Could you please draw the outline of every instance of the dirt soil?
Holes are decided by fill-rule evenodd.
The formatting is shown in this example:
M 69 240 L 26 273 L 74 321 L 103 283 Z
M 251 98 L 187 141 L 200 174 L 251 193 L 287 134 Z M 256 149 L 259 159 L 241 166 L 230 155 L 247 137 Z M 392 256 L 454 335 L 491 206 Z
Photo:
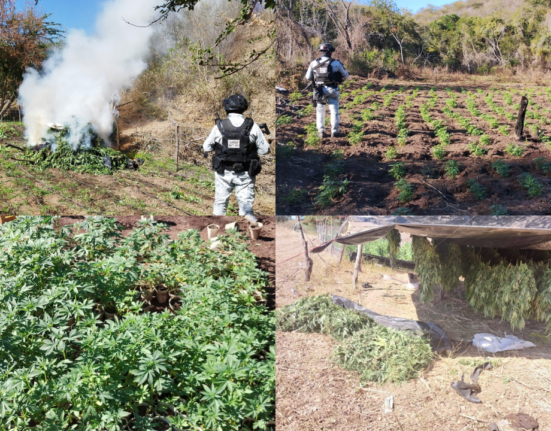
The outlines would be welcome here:
M 493 100 L 498 107 L 504 108 L 506 113 L 517 114 L 512 105 L 507 105 L 500 91 L 528 91 L 528 99 L 543 109 L 529 108 L 545 116 L 547 124 L 538 124 L 544 135 L 551 136 L 551 124 L 550 98 L 545 87 L 485 82 L 441 82 L 368 79 L 353 75 L 353 82 L 340 92 L 350 94 L 340 100 L 341 138 L 325 137 L 320 145 L 314 147 L 305 145 L 305 127 L 315 121 L 315 112 L 300 118 L 298 112 L 312 102 L 306 95 L 297 102 L 291 102 L 288 96 L 277 95 L 277 114 L 294 117 L 292 123 L 277 128 L 278 157 L 277 162 L 277 214 L 391 214 L 397 211 L 407 211 L 411 214 L 466 214 L 475 215 L 490 214 L 492 205 L 501 205 L 511 214 L 550 214 L 549 188 L 551 179 L 535 167 L 533 160 L 540 157 L 551 161 L 550 149 L 528 126 L 524 130 L 524 141 L 517 142 L 513 135 L 515 122 L 493 112 L 483 98 L 490 89 L 496 90 Z M 324 177 L 324 169 L 331 163 L 335 163 L 335 155 L 341 158 L 344 171 L 338 179 L 348 178 L 351 182 L 345 194 L 334 199 L 333 204 L 326 208 L 316 207 L 314 201 Z M 489 153 L 481 157 L 473 156 L 467 147 L 470 142 L 478 142 L 480 136 L 470 136 L 456 120 L 448 118 L 443 112 L 448 96 L 445 89 L 450 89 L 457 98 L 457 106 L 453 111 L 467 118 L 491 138 L 492 143 L 485 146 Z M 432 119 L 443 120 L 451 139 L 443 160 L 436 159 L 431 150 L 440 143 L 434 132 L 434 128 L 422 119 L 418 108 L 430 99 L 429 92 L 433 87 L 439 99 L 434 108 L 429 109 Z M 395 179 L 388 174 L 390 164 L 403 162 L 407 171 L 406 179 L 414 188 L 414 198 L 408 202 L 398 201 L 399 191 L 394 187 Z M 409 132 L 406 145 L 398 147 L 395 111 L 416 88 L 420 88 L 418 96 L 412 100 L 413 107 L 406 109 L 406 121 Z M 375 102 L 379 105 L 372 120 L 364 123 L 361 143 L 350 145 L 347 136 L 362 110 L 371 106 Z M 508 137 L 493 128 L 481 117 L 472 116 L 466 106 L 467 90 L 475 93 L 477 108 L 483 113 L 495 117 L 501 126 L 508 126 L 510 133 Z M 517 178 L 522 172 L 529 172 L 542 185 L 544 192 L 541 196 L 531 198 L 526 189 L 522 188 Z M 386 94 L 375 93 L 360 104 L 349 109 L 343 109 L 344 105 L 353 101 L 352 91 L 360 89 L 369 83 L 373 84 L 370 89 L 377 92 L 386 86 Z M 486 198 L 476 201 L 466 182 L 472 178 L 486 188 Z M 449 159 L 461 163 L 461 173 L 454 180 L 445 175 L 444 166 Z M 510 166 L 509 176 L 502 179 L 491 166 L 499 158 Z M 504 150 L 511 143 L 516 143 L 525 150 L 521 157 L 510 156 Z M 384 96 L 405 86 L 403 93 L 397 95 L 387 107 L 383 106 Z M 390 146 L 395 146 L 399 156 L 391 161 L 384 155 Z M 520 102 L 521 94 L 512 94 L 513 104 Z M 294 143 L 294 149 L 280 150 L 289 142 Z M 538 120 L 526 118 L 527 125 L 536 124 Z M 484 94 L 476 93 L 477 88 L 483 90 Z
M 448 430 L 489 430 L 491 423 L 504 419 L 508 414 L 522 412 L 530 415 L 538 421 L 540 430 L 551 430 L 551 340 L 545 337 L 545 325 L 540 322 L 528 321 L 523 331 L 513 331 L 508 324 L 497 319 L 490 319 L 472 311 L 466 302 L 461 287 L 443 297 L 436 293 L 433 302 L 426 304 L 420 302 L 418 293 L 405 288 L 407 272 L 364 263 L 358 283 L 368 283 L 373 287 L 354 291 L 352 284 L 353 263 L 345 257 L 339 267 L 337 258 L 328 252 L 311 255 L 315 266 L 309 283 L 304 282 L 302 247 L 299 234 L 292 231 L 292 224 L 278 224 L 276 256 L 277 268 L 276 308 L 280 308 L 304 296 L 331 293 L 344 296 L 378 313 L 438 323 L 453 341 L 471 340 L 475 333 L 487 332 L 502 336 L 506 333 L 536 343 L 536 348 L 492 354 L 480 352 L 471 347 L 447 357 L 437 357 L 430 368 L 422 372 L 418 378 L 400 385 L 361 382 L 357 373 L 341 369 L 331 361 L 331 354 L 338 342 L 327 335 L 277 332 L 276 342 L 277 354 L 277 430 Z M 460 378 L 463 373 L 469 376 L 477 363 L 489 357 L 495 362 L 494 369 L 482 372 L 480 379 L 482 404 L 470 403 L 459 396 L 449 385 Z M 384 414 L 384 399 L 394 395 L 394 409 L 392 413 Z M 308 234 L 309 248 L 320 243 L 312 234 Z

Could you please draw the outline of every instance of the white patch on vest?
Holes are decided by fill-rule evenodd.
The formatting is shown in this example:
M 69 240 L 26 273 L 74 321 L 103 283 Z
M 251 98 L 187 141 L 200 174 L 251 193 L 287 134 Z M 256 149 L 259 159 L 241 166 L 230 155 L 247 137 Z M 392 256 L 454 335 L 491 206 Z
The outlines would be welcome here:
M 233 140 L 229 139 L 228 142 L 228 148 L 233 149 L 239 149 L 240 147 L 240 140 Z
M 319 68 L 319 73 L 322 74 L 326 74 L 328 70 L 328 68 L 326 67 L 323 67 Z

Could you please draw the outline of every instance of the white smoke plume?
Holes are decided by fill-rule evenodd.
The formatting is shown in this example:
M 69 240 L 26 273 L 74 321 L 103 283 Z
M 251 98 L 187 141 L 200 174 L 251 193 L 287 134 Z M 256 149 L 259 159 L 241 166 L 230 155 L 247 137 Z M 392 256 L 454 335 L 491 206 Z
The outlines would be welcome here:
M 80 30 L 73 30 L 68 33 L 64 46 L 45 61 L 41 73 L 31 68 L 27 71 L 19 91 L 19 102 L 23 109 L 28 145 L 35 146 L 42 143 L 42 139 L 48 136 L 48 123 L 62 124 L 70 129 L 69 142 L 75 151 L 80 146 L 86 147 L 91 145 L 89 132 L 90 124 L 93 131 L 108 144 L 113 129 L 114 117 L 112 101 L 117 98 L 120 90 L 131 85 L 133 80 L 146 69 L 150 45 L 149 41 L 154 32 L 154 26 L 140 27 L 151 23 L 155 18 L 154 7 L 159 4 L 159 0 L 112 0 L 104 2 L 95 26 L 95 33 L 91 36 Z

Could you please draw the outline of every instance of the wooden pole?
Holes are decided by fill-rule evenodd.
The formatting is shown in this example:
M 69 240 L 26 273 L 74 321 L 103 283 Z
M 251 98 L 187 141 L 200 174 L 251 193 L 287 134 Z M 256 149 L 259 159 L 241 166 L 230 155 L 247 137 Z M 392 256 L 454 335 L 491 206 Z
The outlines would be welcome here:
M 336 238 L 344 231 L 346 230 L 348 223 L 348 221 L 345 221 L 340 227 L 335 237 Z M 343 256 L 345 251 L 346 246 L 345 244 L 341 244 L 342 248 L 340 252 L 338 264 L 340 265 L 342 261 Z
M 362 254 L 363 244 L 359 244 L 361 245 L 358 245 L 358 249 L 356 259 L 354 272 L 353 277 L 353 286 L 356 291 L 356 287 L 359 273 L 361 270 L 361 266 Z
M 300 218 L 299 216 L 296 216 L 302 240 L 305 258 L 305 280 L 306 282 L 310 281 L 310 278 L 313 267 L 313 262 L 311 258 L 309 258 L 308 252 L 308 248 L 307 243 L 305 239 Z
M 523 136 L 523 132 L 525 117 L 526 112 L 528 104 L 528 100 L 524 95 L 521 100 L 515 130 L 515 136 L 517 140 L 521 140 Z
M 179 140 L 179 125 L 176 125 L 176 145 L 175 160 L 176 172 L 178 171 L 179 163 Z

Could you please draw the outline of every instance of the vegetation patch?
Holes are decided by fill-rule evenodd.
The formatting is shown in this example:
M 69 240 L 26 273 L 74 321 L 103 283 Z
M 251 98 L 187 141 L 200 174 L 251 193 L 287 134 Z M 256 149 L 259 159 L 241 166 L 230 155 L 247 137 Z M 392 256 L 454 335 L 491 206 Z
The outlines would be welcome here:
M 274 417 L 275 389 L 275 318 L 265 305 L 264 290 L 267 285 L 266 274 L 258 269 L 255 256 L 249 251 L 242 235 L 236 232 L 220 237 L 223 252 L 211 251 L 195 229 L 183 232 L 172 242 L 164 232 L 166 225 L 143 219 L 125 238 L 114 219 L 95 217 L 69 227 L 59 227 L 55 218 L 21 217 L 0 227 L 0 317 L 2 334 L 0 350 L 0 418 L 5 429 L 136 429 L 149 430 L 164 429 L 167 423 L 178 429 L 267 430 Z M 159 291 L 170 297 L 164 309 Z
M 421 371 L 427 368 L 433 360 L 433 354 L 429 341 L 422 337 L 417 337 L 406 332 L 384 327 L 375 323 L 368 316 L 353 310 L 348 310 L 334 304 L 328 295 L 303 298 L 277 312 L 277 329 L 282 331 L 317 332 L 332 336 L 342 342 L 335 348 L 332 358 L 337 364 L 345 369 L 358 372 L 364 381 L 373 381 L 381 384 L 407 381 L 417 377 Z

